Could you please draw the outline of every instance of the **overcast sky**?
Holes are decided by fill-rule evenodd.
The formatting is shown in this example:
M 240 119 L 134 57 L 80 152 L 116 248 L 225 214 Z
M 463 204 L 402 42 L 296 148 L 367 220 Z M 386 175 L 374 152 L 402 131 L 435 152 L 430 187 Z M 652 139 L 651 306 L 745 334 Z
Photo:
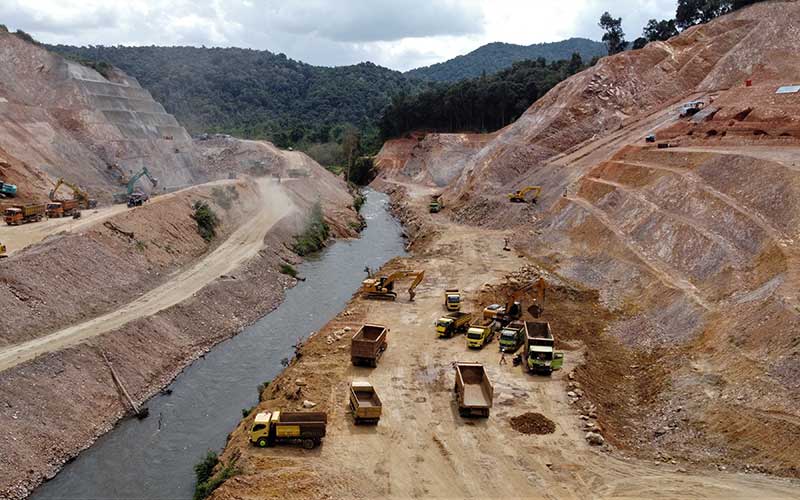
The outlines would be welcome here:
M 673 17 L 676 0 L 407 0 L 401 2 L 382 0 L 299 0 L 0 0 L 0 22 L 13 30 L 23 29 L 42 42 L 81 45 L 158 45 L 231 46 L 270 50 L 311 64 L 333 66 L 369 61 L 398 70 L 405 70 L 446 60 L 492 41 L 526 44 L 554 41 L 576 36 L 599 40 L 601 36 L 597 21 L 604 10 L 623 18 L 623 27 L 629 40 L 635 39 L 648 19 Z

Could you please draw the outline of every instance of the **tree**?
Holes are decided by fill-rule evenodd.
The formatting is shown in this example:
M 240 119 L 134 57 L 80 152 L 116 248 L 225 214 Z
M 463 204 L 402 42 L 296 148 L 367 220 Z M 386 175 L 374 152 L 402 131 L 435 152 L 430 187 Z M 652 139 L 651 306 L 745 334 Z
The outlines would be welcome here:
M 675 23 L 679 28 L 684 29 L 691 26 L 709 21 L 732 10 L 732 0 L 678 0 Z
M 608 54 L 613 55 L 622 51 L 625 50 L 626 44 L 624 37 L 624 33 L 621 26 L 622 20 L 621 18 L 614 19 L 607 11 L 600 18 L 599 26 L 605 31 L 601 41 L 605 42 L 608 48 Z
M 581 55 L 578 52 L 573 53 L 569 62 L 567 66 L 567 74 L 571 76 L 577 73 L 583 69 L 584 65 Z
M 350 180 L 350 171 L 354 164 L 355 160 L 360 153 L 360 135 L 357 129 L 349 126 L 344 132 L 342 138 L 342 155 L 346 162 L 346 178 Z
M 641 49 L 645 47 L 648 42 L 648 41 L 645 37 L 640 37 L 633 41 L 632 49 L 635 50 Z
M 644 28 L 642 34 L 645 39 L 650 42 L 655 41 L 663 41 L 678 35 L 678 31 L 674 20 L 665 20 L 657 21 L 654 19 L 650 19 Z

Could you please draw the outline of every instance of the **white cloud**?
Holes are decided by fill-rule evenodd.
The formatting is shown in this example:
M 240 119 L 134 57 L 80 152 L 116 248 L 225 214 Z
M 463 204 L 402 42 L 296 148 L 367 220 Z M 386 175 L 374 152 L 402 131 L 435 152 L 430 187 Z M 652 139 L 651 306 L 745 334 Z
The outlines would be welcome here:
M 628 40 L 635 39 L 648 19 L 670 17 L 674 12 L 675 0 L 562 0 L 556 2 L 541 0 L 408 0 L 402 2 L 387 0 L 307 0 L 303 1 L 245 0 L 1 0 L 0 20 L 12 29 L 24 29 L 43 42 L 83 45 L 179 45 L 234 46 L 264 49 L 317 65 L 340 65 L 367 61 L 402 70 L 446 60 L 493 41 L 526 44 L 555 41 L 574 36 L 598 39 L 602 35 L 596 23 L 601 13 L 607 9 L 616 17 L 622 17 Z

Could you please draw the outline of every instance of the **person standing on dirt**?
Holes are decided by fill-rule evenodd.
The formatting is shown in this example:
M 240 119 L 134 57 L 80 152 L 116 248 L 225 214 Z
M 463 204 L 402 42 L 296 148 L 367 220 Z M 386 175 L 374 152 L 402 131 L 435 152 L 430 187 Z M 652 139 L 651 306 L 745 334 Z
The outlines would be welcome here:
M 505 356 L 505 352 L 501 352 L 501 357 L 499 363 L 501 365 L 506 365 L 507 363 L 506 357 Z

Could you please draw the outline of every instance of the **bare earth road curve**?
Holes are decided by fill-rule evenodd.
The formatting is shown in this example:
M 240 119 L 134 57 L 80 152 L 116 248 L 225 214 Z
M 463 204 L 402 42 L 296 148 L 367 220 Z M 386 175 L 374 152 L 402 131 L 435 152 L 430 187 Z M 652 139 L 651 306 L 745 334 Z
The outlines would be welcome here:
M 178 274 L 168 282 L 146 293 L 136 300 L 112 312 L 33 340 L 8 347 L 0 351 L 0 372 L 46 353 L 60 350 L 121 327 L 130 321 L 155 314 L 187 299 L 220 276 L 231 272 L 261 249 L 267 232 L 280 220 L 294 211 L 294 205 L 278 184 L 268 179 L 260 179 L 259 184 L 263 198 L 266 202 L 251 220 L 245 223 L 215 250 L 190 268 Z

